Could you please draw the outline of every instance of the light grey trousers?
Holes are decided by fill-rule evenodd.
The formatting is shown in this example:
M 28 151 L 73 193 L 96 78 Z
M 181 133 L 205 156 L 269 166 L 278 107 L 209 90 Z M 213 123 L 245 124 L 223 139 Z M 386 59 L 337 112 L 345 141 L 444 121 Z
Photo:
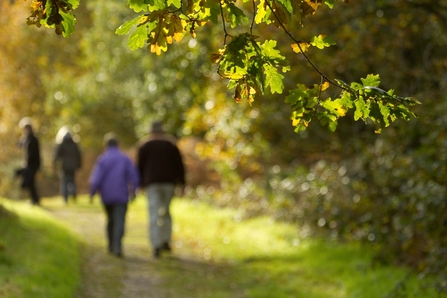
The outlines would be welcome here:
M 170 243 L 172 232 L 172 221 L 169 209 L 170 205 L 175 189 L 175 184 L 171 183 L 152 183 L 146 189 L 148 198 L 149 218 L 149 238 L 151 243 L 154 248 L 161 248 L 164 243 Z

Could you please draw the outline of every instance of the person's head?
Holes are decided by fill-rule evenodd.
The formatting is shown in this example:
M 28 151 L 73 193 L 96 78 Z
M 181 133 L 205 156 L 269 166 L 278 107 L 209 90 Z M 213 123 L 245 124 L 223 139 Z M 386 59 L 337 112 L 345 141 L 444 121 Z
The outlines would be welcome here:
M 152 124 L 152 126 L 150 132 L 153 133 L 164 133 L 163 125 L 161 121 L 154 121 Z
M 68 125 L 63 125 L 58 131 L 56 135 L 55 140 L 56 144 L 61 144 L 67 136 L 67 134 L 68 132 L 71 136 L 70 130 Z
M 23 117 L 19 122 L 19 126 L 22 130 L 24 134 L 28 135 L 33 133 L 33 130 L 31 124 L 31 118 L 27 117 Z
M 115 133 L 111 132 L 108 132 L 104 137 L 104 146 L 107 147 L 114 147 L 118 146 L 118 141 L 116 136 Z
M 26 134 L 28 135 L 33 133 L 33 130 L 31 124 L 25 124 L 23 127 L 23 129 L 25 133 Z
M 73 139 L 70 133 L 71 132 L 68 132 L 64 135 L 63 140 L 64 141 L 72 141 Z

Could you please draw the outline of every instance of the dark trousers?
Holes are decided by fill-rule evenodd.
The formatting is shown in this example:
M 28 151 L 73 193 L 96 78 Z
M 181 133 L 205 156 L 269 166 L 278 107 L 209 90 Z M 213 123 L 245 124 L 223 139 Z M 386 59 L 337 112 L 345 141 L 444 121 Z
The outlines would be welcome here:
M 38 205 L 40 200 L 39 196 L 38 196 L 35 184 L 35 177 L 38 170 L 38 168 L 36 167 L 26 167 L 23 171 L 22 173 L 23 177 L 22 188 L 27 189 L 29 192 L 31 197 L 32 203 Z
M 107 226 L 106 226 L 108 241 L 108 248 L 110 252 L 116 255 L 122 255 L 122 239 L 124 235 L 125 223 L 125 217 L 127 210 L 127 202 L 122 204 L 116 204 L 104 205 L 107 216 Z
M 64 198 L 65 202 L 69 201 L 68 200 L 68 196 L 72 194 L 74 198 L 76 198 L 76 194 L 75 175 L 75 171 L 73 170 L 61 170 L 59 174 L 60 176 L 60 180 L 61 184 L 60 189 L 61 187 L 61 193 Z

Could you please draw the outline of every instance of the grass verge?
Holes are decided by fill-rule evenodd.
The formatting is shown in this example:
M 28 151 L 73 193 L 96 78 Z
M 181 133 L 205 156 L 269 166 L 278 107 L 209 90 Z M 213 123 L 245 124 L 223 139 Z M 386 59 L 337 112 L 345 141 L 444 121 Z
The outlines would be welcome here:
M 80 276 L 79 239 L 54 219 L 44 209 L 20 202 L 14 202 L 0 197 L 0 206 L 4 206 L 0 212 L 0 297 L 31 297 L 35 298 L 42 297 L 74 297 L 79 281 Z
M 275 222 L 266 217 L 244 219 L 237 210 L 217 209 L 202 203 L 185 199 L 174 199 L 171 211 L 174 220 L 173 235 L 173 253 L 156 260 L 152 258 L 147 239 L 147 200 L 141 196 L 129 206 L 124 247 L 126 259 L 110 261 L 104 250 L 102 225 L 104 215 L 98 200 L 91 206 L 87 197 L 81 196 L 76 204 L 64 205 L 59 201 L 50 199 L 44 200 L 44 205 L 53 210 L 61 210 L 71 215 L 63 219 L 71 226 L 79 226 L 87 219 L 87 239 L 91 249 L 99 250 L 108 264 L 96 264 L 89 276 L 89 280 L 100 280 L 89 290 L 102 292 L 103 296 L 89 295 L 87 286 L 86 297 L 115 297 L 228 298 L 249 297 L 338 298 L 445 297 L 435 291 L 428 280 L 419 280 L 414 272 L 408 269 L 390 266 L 375 265 L 372 260 L 374 252 L 371 248 L 354 243 L 342 244 L 313 239 L 302 239 L 296 226 Z M 0 213 L 0 297 L 74 297 L 79 279 L 78 239 L 48 216 L 47 212 L 37 208 L 0 199 L 2 204 L 15 213 Z M 91 234 L 94 229 L 88 228 L 93 224 L 100 225 L 99 234 Z M 101 218 L 101 222 L 90 222 L 94 217 Z M 156 287 L 160 295 L 153 294 Z
M 312 239 L 300 239 L 297 227 L 291 225 L 278 223 L 266 217 L 243 220 L 236 210 L 226 210 L 218 209 L 199 203 L 177 199 L 173 205 L 173 216 L 175 224 L 176 246 L 187 246 L 199 260 L 211 266 L 196 266 L 195 271 L 170 278 L 179 287 L 183 284 L 190 285 L 189 288 L 202 289 L 196 297 L 310 297 L 356 297 L 360 298 L 379 297 L 441 297 L 427 280 L 422 281 L 418 279 L 415 273 L 405 268 L 377 265 L 372 262 L 373 249 L 353 243 L 349 244 L 340 244 Z

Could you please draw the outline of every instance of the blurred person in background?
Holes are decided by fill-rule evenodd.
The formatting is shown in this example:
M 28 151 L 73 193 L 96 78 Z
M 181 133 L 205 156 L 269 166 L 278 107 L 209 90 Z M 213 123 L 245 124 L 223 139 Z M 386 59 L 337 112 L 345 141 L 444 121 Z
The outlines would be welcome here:
M 127 210 L 128 202 L 134 198 L 136 190 L 139 184 L 139 176 L 136 168 L 131 159 L 118 149 L 118 141 L 116 137 L 113 133 L 109 133 L 104 136 L 104 141 L 106 148 L 105 152 L 99 156 L 95 164 L 90 177 L 90 201 L 92 202 L 96 192 L 100 193 L 101 198 L 107 217 L 107 224 L 106 228 L 108 243 L 108 249 L 110 253 L 118 257 L 123 257 L 122 244 L 122 239 L 124 235 L 125 227 L 125 218 Z
M 28 190 L 30 194 L 32 203 L 34 205 L 40 205 L 40 198 L 37 192 L 35 183 L 35 179 L 37 172 L 40 168 L 41 162 L 40 150 L 39 141 L 35 135 L 29 118 L 24 118 L 20 121 L 19 125 L 23 130 L 23 135 L 19 142 L 19 146 L 22 148 L 23 152 L 22 168 L 16 171 L 16 176 L 21 176 L 22 180 L 21 187 Z
M 56 140 L 57 145 L 55 149 L 53 161 L 53 168 L 58 170 L 60 182 L 60 190 L 66 204 L 68 203 L 69 195 L 72 195 L 74 200 L 76 200 L 77 191 L 76 190 L 75 175 L 77 170 L 81 168 L 81 154 L 78 145 L 73 139 L 67 127 L 62 127 L 59 131 Z

